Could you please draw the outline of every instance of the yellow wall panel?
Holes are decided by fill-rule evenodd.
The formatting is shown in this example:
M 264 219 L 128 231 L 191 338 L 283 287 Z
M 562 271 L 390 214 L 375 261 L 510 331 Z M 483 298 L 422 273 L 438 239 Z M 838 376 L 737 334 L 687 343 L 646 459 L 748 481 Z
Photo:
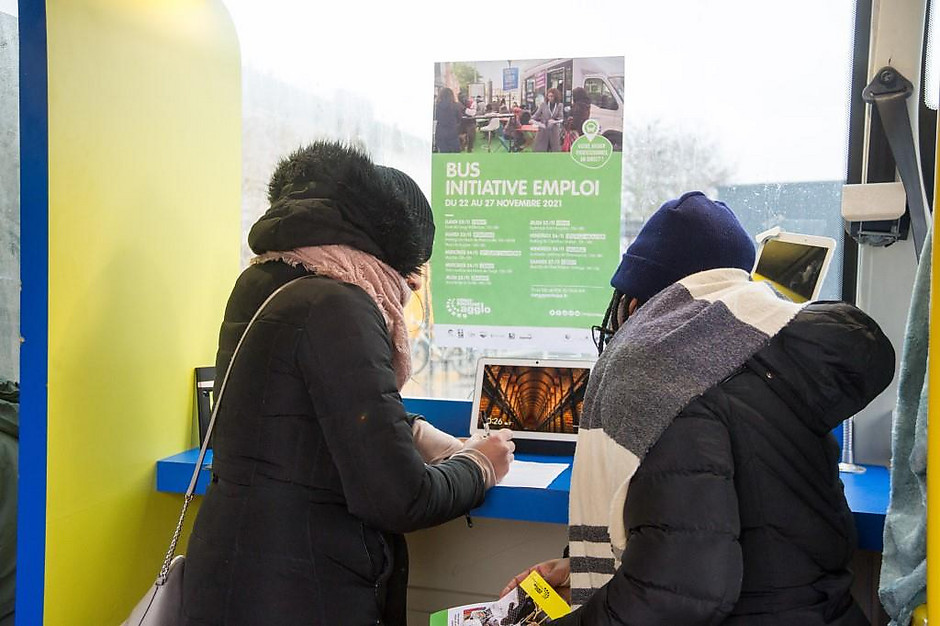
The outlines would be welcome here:
M 191 445 L 192 367 L 213 363 L 217 332 L 227 294 L 238 271 L 240 234 L 241 112 L 240 60 L 234 27 L 220 1 L 48 0 L 49 174 L 49 326 L 48 467 L 45 624 L 117 624 L 155 577 L 182 499 L 154 492 L 154 461 Z
M 932 235 L 933 239 L 931 274 L 928 367 L 928 423 L 927 514 L 927 611 L 933 605 L 935 624 L 940 610 L 940 452 L 940 429 L 935 421 L 940 401 L 940 366 L 937 361 L 940 354 L 937 341 L 940 336 L 940 306 L 937 301 L 940 296 L 940 243 L 934 216 Z M 935 175 L 933 206 L 937 206 L 940 199 L 940 160 L 938 160 Z M 935 154 L 940 155 L 940 128 L 939 126 Z M 934 457 L 929 457 L 929 450 L 934 450 Z

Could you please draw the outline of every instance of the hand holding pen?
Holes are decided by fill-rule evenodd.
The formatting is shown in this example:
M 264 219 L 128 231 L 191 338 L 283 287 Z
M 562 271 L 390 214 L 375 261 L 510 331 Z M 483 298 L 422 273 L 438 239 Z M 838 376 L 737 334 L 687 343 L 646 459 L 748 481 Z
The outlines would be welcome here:
M 464 451 L 470 451 L 481 454 L 486 459 L 479 459 L 489 466 L 487 469 L 493 472 L 485 471 L 488 487 L 495 485 L 506 475 L 513 460 L 515 445 L 512 439 L 513 432 L 508 429 L 499 429 L 492 432 L 491 437 L 484 427 L 484 432 L 476 434 L 465 443 Z

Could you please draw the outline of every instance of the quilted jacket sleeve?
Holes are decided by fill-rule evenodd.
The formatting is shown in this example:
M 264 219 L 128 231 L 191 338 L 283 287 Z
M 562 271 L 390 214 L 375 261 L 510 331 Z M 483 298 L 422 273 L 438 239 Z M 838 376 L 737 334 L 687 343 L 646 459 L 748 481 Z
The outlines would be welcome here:
M 478 467 L 469 459 L 451 459 L 433 466 L 426 465 L 415 446 L 410 423 L 398 392 L 392 365 L 392 348 L 383 318 L 369 297 L 355 286 L 344 285 L 322 300 L 311 313 L 299 344 L 297 357 L 329 451 L 338 470 L 349 511 L 374 528 L 391 532 L 406 532 L 435 525 L 460 516 L 481 503 L 484 495 L 483 477 Z
M 734 466 L 728 430 L 701 402 L 695 402 L 670 425 L 644 460 L 630 484 L 624 515 L 628 539 L 621 566 L 612 579 L 578 610 L 563 618 L 550 622 L 554 626 L 593 626 L 708 625 L 721 623 L 733 608 L 740 592 L 742 576 L 742 554 L 738 540 L 740 529 L 736 494 L 733 482 Z

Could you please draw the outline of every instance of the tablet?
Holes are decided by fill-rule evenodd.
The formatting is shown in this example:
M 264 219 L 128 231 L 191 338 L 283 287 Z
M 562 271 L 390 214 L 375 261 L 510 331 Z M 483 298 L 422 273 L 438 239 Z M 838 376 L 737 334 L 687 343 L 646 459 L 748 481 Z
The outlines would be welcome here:
M 471 414 L 470 434 L 483 433 L 486 422 L 492 430 L 507 428 L 512 429 L 514 438 L 559 441 L 576 441 L 589 376 L 593 361 L 587 360 L 516 359 L 485 357 L 478 361 Z
M 753 279 L 770 282 L 777 290 L 795 302 L 804 302 L 815 299 L 819 296 L 836 244 L 834 239 L 827 237 L 783 232 L 776 229 L 761 241 L 752 275 Z

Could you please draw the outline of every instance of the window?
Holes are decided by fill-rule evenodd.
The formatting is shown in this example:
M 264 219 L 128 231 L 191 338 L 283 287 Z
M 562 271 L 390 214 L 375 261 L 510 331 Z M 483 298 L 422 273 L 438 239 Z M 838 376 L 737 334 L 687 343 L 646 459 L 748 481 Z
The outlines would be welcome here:
M 584 87 L 590 98 L 592 105 L 605 109 L 612 110 L 618 110 L 619 106 L 604 80 L 597 78 L 590 78 L 585 80 Z
M 0 3 L 0 380 L 19 381 L 20 315 L 20 217 L 19 196 L 20 192 L 19 101 L 19 57 L 17 3 Z
M 777 224 L 790 231 L 834 237 L 839 242 L 821 298 L 840 298 L 842 224 L 839 191 L 845 176 L 854 2 L 850 0 L 761 3 L 745 0 L 705 3 L 693 0 L 658 3 L 594 0 L 589 12 L 599 16 L 581 50 L 577 42 L 554 43 L 551 38 L 509 37 L 505 28 L 477 29 L 472 39 L 453 36 L 452 25 L 466 22 L 466 7 L 436 3 L 421 11 L 404 11 L 396 4 L 377 5 L 354 1 L 323 6 L 297 1 L 226 0 L 241 40 L 244 83 L 244 170 L 243 221 L 245 232 L 265 209 L 265 186 L 277 159 L 302 142 L 325 136 L 362 144 L 378 162 L 405 169 L 430 193 L 431 108 L 432 67 L 436 61 L 506 59 L 508 67 L 517 66 L 511 59 L 612 55 L 626 57 L 626 77 L 590 78 L 591 100 L 598 107 L 622 111 L 624 118 L 621 244 L 627 246 L 647 217 L 667 200 L 696 188 L 730 205 L 752 235 Z M 414 303 L 415 377 L 404 391 L 410 395 L 461 398 L 469 394 L 477 352 L 435 345 L 431 318 Z M 805 76 L 792 68 L 813 67 L 813 106 L 803 111 L 786 94 L 805 92 Z M 520 86 L 519 105 L 533 108 L 553 77 L 538 85 L 532 78 Z M 309 24 L 355 24 L 357 29 L 323 29 L 311 40 Z M 569 3 L 549 1 L 546 11 L 564 15 Z M 794 32 L 813 46 L 794 45 Z M 564 75 L 565 97 L 574 80 Z M 243 263 L 251 256 L 245 247 Z
M 565 72 L 564 68 L 548 73 L 548 89 L 554 88 L 559 90 L 564 95 L 566 89 L 566 85 L 564 81 Z
M 927 41 L 925 57 L 925 78 L 923 88 L 925 105 L 932 110 L 937 110 L 940 97 L 940 51 L 938 47 L 940 43 L 940 8 L 936 0 L 929 2 L 929 10 L 927 22 Z

